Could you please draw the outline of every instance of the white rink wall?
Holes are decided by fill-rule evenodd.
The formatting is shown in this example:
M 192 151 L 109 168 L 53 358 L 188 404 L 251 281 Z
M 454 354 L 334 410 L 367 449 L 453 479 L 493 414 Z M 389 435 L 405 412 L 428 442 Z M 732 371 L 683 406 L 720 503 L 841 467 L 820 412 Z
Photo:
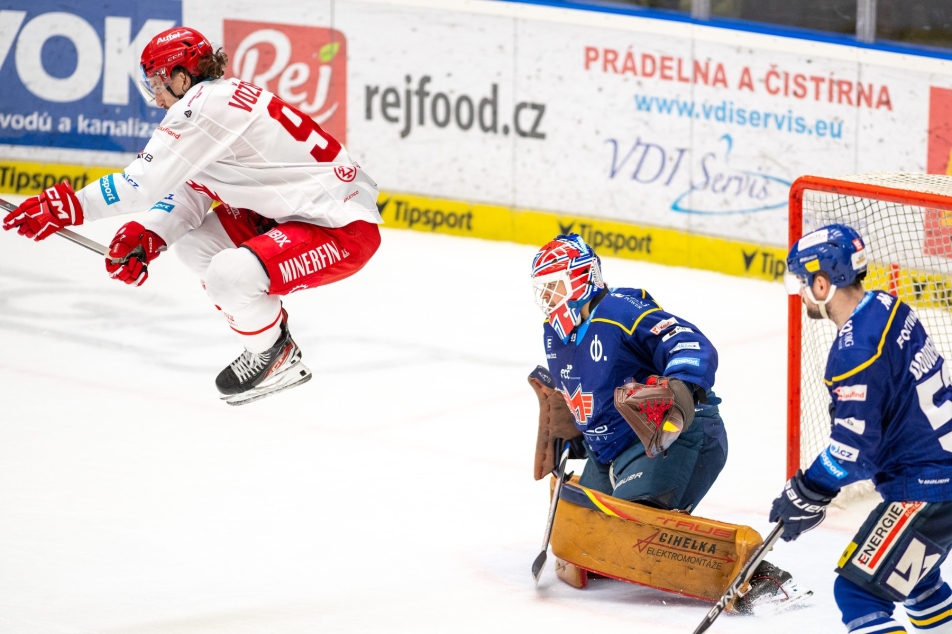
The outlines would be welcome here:
M 9 88 L 0 101 L 0 158 L 14 162 L 124 165 L 162 114 L 145 107 L 131 83 L 139 50 L 150 34 L 177 22 L 196 27 L 232 56 L 231 73 L 263 86 L 309 114 L 340 139 L 385 190 L 520 209 L 536 209 L 779 246 L 786 245 L 786 199 L 789 183 L 802 174 L 834 175 L 873 170 L 946 172 L 952 139 L 943 122 L 952 114 L 952 64 L 949 60 L 660 19 L 480 0 L 302 1 L 272 3 L 196 0 L 125 3 L 10 0 L 0 14 L 0 78 Z M 0 190 L 18 189 L 11 168 L 0 175 Z M 52 133 L 68 123 L 69 133 Z

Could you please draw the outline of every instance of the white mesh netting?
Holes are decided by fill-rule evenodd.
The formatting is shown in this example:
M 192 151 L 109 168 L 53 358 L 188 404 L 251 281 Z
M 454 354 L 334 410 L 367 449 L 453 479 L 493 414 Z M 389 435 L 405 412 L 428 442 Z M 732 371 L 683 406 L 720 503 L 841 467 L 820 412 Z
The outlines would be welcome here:
M 802 234 L 831 223 L 847 224 L 858 230 L 866 242 L 869 272 L 864 284 L 867 289 L 882 289 L 895 295 L 914 308 L 941 353 L 948 359 L 952 350 L 952 210 L 952 176 L 896 173 L 872 173 L 843 177 L 836 180 L 904 190 L 909 195 L 905 203 L 887 202 L 875 199 L 875 194 L 848 195 L 812 190 L 804 191 L 802 201 Z M 828 444 L 831 422 L 829 410 L 830 398 L 822 380 L 828 354 L 836 333 L 835 326 L 828 320 L 811 320 L 801 308 L 801 425 L 800 466 L 805 469 Z M 845 490 L 837 499 L 842 503 L 874 492 L 870 483 L 861 483 Z M 929 208 L 916 203 L 919 192 L 948 197 L 945 209 L 938 209 L 934 200 Z

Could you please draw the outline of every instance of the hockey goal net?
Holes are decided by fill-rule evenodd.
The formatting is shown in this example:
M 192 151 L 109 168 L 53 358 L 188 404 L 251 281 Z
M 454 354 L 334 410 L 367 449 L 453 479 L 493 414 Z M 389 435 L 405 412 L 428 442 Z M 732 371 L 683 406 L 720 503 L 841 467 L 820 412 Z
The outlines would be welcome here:
M 861 234 L 867 246 L 868 272 L 864 285 L 866 289 L 882 289 L 903 300 L 915 310 L 941 353 L 948 360 L 952 351 L 952 176 L 899 173 L 869 173 L 832 179 L 808 176 L 799 178 L 791 188 L 789 202 L 789 239 L 791 245 L 806 233 L 832 223 L 848 224 Z M 828 444 L 831 429 L 830 398 L 823 381 L 828 354 L 837 331 L 832 321 L 808 319 L 799 296 L 790 296 L 788 310 L 788 418 L 787 469 L 789 478 L 800 468 L 806 469 Z M 873 491 L 871 484 L 859 483 L 843 491 L 840 501 L 858 498 Z

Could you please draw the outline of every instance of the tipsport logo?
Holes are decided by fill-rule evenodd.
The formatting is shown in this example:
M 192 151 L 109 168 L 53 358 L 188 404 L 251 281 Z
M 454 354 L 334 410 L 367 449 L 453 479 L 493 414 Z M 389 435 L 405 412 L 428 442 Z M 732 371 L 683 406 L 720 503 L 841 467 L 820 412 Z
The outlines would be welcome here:
M 244 81 L 274 93 L 284 101 L 310 117 L 341 144 L 346 144 L 346 92 L 346 39 L 342 32 L 329 28 L 231 20 L 224 20 L 224 47 L 229 57 L 228 73 Z

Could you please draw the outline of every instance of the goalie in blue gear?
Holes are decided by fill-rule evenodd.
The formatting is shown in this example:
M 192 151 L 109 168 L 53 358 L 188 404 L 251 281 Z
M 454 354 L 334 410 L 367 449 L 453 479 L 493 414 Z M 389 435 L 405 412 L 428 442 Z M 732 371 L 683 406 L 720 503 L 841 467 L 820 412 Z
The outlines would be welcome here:
M 770 521 L 784 520 L 783 539 L 790 541 L 821 523 L 827 506 L 844 485 L 871 478 L 884 500 L 869 516 L 839 559 L 833 593 L 849 633 L 883 634 L 907 631 L 893 617 L 895 602 L 902 602 L 915 631 L 952 632 L 952 588 L 941 579 L 940 568 L 952 545 L 952 389 L 948 366 L 911 307 L 883 291 L 864 291 L 868 255 L 862 238 L 854 228 L 836 223 L 806 234 L 791 248 L 787 260 L 789 293 L 800 295 L 809 318 L 833 320 L 839 332 L 830 350 L 824 378 L 832 400 L 832 428 L 829 445 L 805 472 L 799 471 L 771 506 Z
M 535 470 L 537 480 L 555 467 L 555 439 L 571 441 L 579 456 L 587 459 L 578 484 L 612 496 L 663 510 L 693 511 L 713 484 L 727 458 L 727 436 L 718 409 L 719 399 L 712 390 L 719 359 L 715 347 L 696 325 L 663 309 L 644 288 L 608 288 L 602 279 L 600 258 L 578 234 L 559 235 L 536 254 L 532 266 L 532 283 L 536 300 L 546 317 L 542 335 L 549 372 L 537 371 L 529 377 L 540 401 L 540 421 Z M 755 575 L 751 590 L 738 608 L 764 596 L 775 594 L 791 575 L 765 562 Z

